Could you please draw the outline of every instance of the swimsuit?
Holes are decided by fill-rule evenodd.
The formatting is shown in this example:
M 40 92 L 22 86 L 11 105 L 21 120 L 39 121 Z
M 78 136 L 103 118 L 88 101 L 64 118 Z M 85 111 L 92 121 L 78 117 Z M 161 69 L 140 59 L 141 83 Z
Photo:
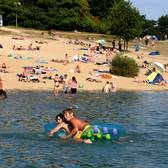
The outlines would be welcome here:
M 55 80 L 54 79 L 55 87 L 59 87 L 59 81 Z
M 86 125 L 83 130 L 84 131 L 78 131 L 74 136 L 75 139 L 80 139 L 85 132 L 88 131 L 91 127 L 91 125 Z

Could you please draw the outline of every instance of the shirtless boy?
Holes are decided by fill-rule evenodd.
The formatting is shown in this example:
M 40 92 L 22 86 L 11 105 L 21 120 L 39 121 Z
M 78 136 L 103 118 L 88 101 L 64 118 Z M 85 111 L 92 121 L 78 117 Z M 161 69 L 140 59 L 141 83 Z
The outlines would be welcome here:
M 82 137 L 81 136 L 86 129 L 90 127 L 89 123 L 83 120 L 79 119 L 75 117 L 74 113 L 75 112 L 71 109 L 68 108 L 64 110 L 63 113 L 64 117 L 68 123 L 69 122 L 72 126 L 72 128 L 71 132 L 63 139 L 66 139 L 70 137 L 72 137 L 76 140 L 82 142 L 88 143 L 92 143 L 93 142 L 89 139 L 84 140 L 80 138 Z

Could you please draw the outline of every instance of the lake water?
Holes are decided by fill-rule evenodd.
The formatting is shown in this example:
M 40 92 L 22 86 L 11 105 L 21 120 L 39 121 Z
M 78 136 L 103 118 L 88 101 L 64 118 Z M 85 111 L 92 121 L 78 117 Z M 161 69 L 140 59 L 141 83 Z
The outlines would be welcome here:
M 117 168 L 167 168 L 168 164 L 168 92 L 123 92 L 109 95 L 103 94 L 80 93 L 76 96 L 65 96 L 53 97 L 50 92 L 22 92 L 15 91 L 8 93 L 7 100 L 0 100 L 0 167 L 3 168 L 83 168 L 108 168 L 112 167 Z M 77 143 L 71 140 L 67 141 L 63 141 L 60 139 L 52 139 L 49 141 L 43 129 L 43 125 L 50 121 L 54 121 L 55 115 L 62 111 L 63 109 L 74 105 L 78 107 L 77 114 L 78 116 L 91 122 L 104 123 L 118 123 L 124 126 L 127 131 L 127 139 L 121 143 L 103 142 L 97 142 L 91 145 L 87 145 L 82 143 Z

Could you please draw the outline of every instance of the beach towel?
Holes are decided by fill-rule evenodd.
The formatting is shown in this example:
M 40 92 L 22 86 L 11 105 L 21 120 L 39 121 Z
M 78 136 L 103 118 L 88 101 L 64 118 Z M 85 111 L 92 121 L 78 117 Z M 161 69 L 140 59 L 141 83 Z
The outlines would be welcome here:
M 154 52 L 150 52 L 149 55 L 153 56 L 160 55 L 160 52 L 158 51 L 152 51 Z

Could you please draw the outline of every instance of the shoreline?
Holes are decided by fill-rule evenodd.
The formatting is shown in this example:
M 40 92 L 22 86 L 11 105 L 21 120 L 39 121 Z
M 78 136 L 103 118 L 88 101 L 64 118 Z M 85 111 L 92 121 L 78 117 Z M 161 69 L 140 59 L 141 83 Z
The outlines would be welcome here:
M 139 89 L 135 90 L 119 89 L 115 92 L 107 93 L 102 93 L 101 90 L 79 90 L 78 89 L 77 94 L 70 94 L 72 93 L 65 94 L 62 92 L 60 92 L 58 96 L 62 95 L 77 95 L 79 92 L 79 94 L 82 93 L 93 93 L 108 94 L 106 95 L 111 94 L 115 94 L 123 92 L 131 92 L 131 93 L 135 92 L 139 93 L 148 92 L 168 92 L 168 91 L 167 87 L 165 90 L 161 89 L 160 90 L 156 89 L 155 90 L 151 89 L 147 90 L 149 89 L 143 90 L 137 90 Z M 21 92 L 51 92 L 52 95 L 53 90 L 51 89 L 41 89 L 43 90 L 39 89 L 20 89 L 16 88 L 14 89 L 7 89 L 4 91 L 9 92 L 14 92 L 12 91 Z M 57 97 L 57 96 L 53 96 L 56 97 Z

